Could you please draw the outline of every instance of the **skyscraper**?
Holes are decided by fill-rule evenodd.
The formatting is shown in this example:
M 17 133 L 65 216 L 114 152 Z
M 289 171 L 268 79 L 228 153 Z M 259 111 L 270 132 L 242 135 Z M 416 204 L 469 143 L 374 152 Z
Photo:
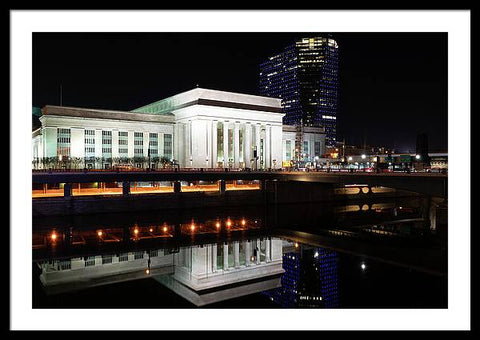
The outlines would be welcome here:
M 283 51 L 270 57 L 260 65 L 259 94 L 265 96 L 282 98 L 282 105 L 285 115 L 283 123 L 287 125 L 298 125 L 312 127 L 324 126 L 326 134 L 326 146 L 335 146 L 336 140 L 337 99 L 338 95 L 338 43 L 328 34 L 323 36 L 302 38 L 285 47 Z

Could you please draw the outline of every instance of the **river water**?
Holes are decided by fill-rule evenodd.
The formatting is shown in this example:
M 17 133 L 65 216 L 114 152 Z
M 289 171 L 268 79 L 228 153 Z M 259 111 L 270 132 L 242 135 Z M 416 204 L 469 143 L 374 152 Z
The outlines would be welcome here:
M 162 210 L 131 214 L 104 214 L 34 219 L 32 275 L 33 291 L 33 308 L 447 308 L 447 258 L 446 219 L 437 214 L 435 230 L 431 230 L 425 221 L 423 198 L 416 196 L 297 205 L 292 204 L 273 207 L 238 207 L 226 209 L 180 210 Z

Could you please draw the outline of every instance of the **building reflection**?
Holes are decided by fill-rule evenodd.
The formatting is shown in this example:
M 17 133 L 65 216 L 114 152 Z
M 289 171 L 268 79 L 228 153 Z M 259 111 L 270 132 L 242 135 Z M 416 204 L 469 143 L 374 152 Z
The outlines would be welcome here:
M 200 306 L 219 302 L 241 296 L 260 292 L 280 286 L 280 276 L 284 271 L 282 267 L 282 243 L 280 239 L 266 237 L 247 240 L 210 244 L 193 247 L 184 247 L 173 257 L 174 265 L 174 270 L 171 275 L 154 277 L 158 281 L 195 305 Z
M 283 250 L 284 250 L 282 262 L 285 272 L 281 279 L 281 287 L 264 292 L 262 293 L 267 296 L 278 305 L 284 308 L 334 308 L 339 306 L 337 261 L 337 252 L 322 248 L 284 241 Z
M 337 264 L 337 256 L 336 252 L 317 247 L 296 244 L 286 240 L 274 237 L 263 236 L 246 239 L 241 239 L 172 248 L 127 251 L 113 254 L 109 253 L 36 262 L 41 271 L 40 280 L 47 295 L 72 292 L 102 285 L 108 285 L 133 280 L 152 278 L 175 293 L 196 306 L 205 306 L 251 294 L 260 293 L 267 296 L 278 305 L 285 308 L 324 307 L 331 308 L 338 307 Z
M 125 281 L 152 277 L 195 305 L 200 306 L 217 302 L 274 288 L 280 286 L 280 276 L 284 271 L 282 267 L 282 240 L 274 238 L 263 237 L 248 239 L 181 247 L 177 249 L 162 249 L 140 250 L 112 254 L 108 253 L 79 257 L 74 257 L 36 262 L 41 271 L 40 280 L 48 294 L 58 294 L 97 286 L 117 283 Z

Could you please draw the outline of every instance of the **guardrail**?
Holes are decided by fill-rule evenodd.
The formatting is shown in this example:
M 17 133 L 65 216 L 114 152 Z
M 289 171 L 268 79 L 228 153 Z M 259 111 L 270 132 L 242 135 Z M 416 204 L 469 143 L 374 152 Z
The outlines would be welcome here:
M 330 168 L 316 169 L 262 169 L 254 170 L 247 168 L 175 168 L 143 168 L 121 169 L 114 168 L 108 169 L 70 169 L 66 168 L 62 169 L 56 169 L 51 168 L 47 169 L 32 169 L 32 173 L 63 173 L 67 172 L 80 173 L 135 173 L 142 172 L 147 173 L 151 172 L 156 173 L 189 172 L 196 172 L 201 173 L 205 172 L 212 173 L 235 172 L 259 172 L 263 173 L 268 172 L 297 173 L 331 173 L 336 174 L 340 173 L 371 174 L 425 174 L 429 173 L 436 174 L 446 174 L 449 172 L 444 169 L 440 170 L 420 171 L 409 171 L 401 170 L 395 171 L 352 169 L 334 169 Z

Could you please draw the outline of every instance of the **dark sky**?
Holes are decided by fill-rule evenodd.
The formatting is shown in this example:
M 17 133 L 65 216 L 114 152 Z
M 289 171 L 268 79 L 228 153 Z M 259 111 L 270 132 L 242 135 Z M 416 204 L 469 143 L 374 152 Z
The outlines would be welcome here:
M 319 35 L 317 33 L 197 33 L 33 33 L 33 105 L 40 107 L 49 104 L 57 106 L 60 102 L 60 84 L 63 91 L 63 106 L 72 106 L 124 110 L 130 110 L 166 97 L 194 88 L 197 84 L 201 87 L 242 93 L 257 94 L 258 84 L 259 64 L 270 55 L 281 51 L 284 46 L 301 37 Z M 345 138 L 347 144 L 390 146 L 400 151 L 415 150 L 416 133 L 427 132 L 429 139 L 430 151 L 447 150 L 447 33 L 331 33 L 339 45 L 339 108 L 337 122 L 338 140 Z

